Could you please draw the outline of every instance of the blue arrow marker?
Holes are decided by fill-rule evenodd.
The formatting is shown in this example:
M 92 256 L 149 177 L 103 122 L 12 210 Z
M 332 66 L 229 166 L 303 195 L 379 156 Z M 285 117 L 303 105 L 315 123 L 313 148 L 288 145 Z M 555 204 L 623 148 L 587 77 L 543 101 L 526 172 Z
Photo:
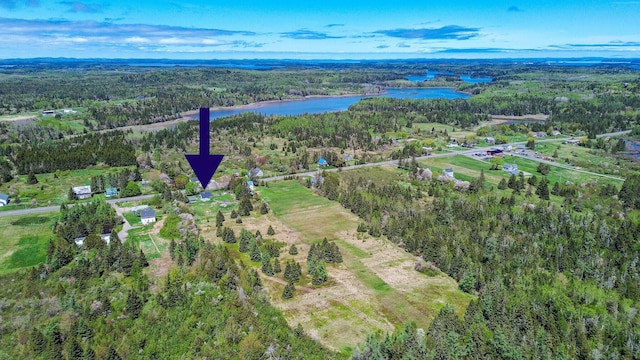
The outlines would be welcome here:
M 211 155 L 209 152 L 210 140 L 209 136 L 210 122 L 210 115 L 209 108 L 200 108 L 200 138 L 199 155 L 185 155 L 185 156 L 196 175 L 203 189 L 207 189 L 206 188 L 221 162 L 224 156 L 225 155 Z

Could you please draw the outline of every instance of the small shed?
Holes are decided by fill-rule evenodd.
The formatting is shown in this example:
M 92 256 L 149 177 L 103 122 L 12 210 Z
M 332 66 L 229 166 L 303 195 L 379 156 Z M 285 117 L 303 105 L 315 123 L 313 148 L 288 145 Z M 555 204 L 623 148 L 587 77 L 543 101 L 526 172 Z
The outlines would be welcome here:
M 210 192 L 201 192 L 200 195 L 200 200 L 203 201 L 210 201 L 212 197 L 212 193 Z
M 105 190 L 105 197 L 113 197 L 118 195 L 118 189 L 114 187 L 110 187 Z
M 320 158 L 318 161 L 318 166 L 323 167 L 328 166 L 328 163 L 326 159 L 324 158 Z
M 443 170 L 444 175 L 449 177 L 454 178 L 454 170 L 452 168 L 448 168 Z

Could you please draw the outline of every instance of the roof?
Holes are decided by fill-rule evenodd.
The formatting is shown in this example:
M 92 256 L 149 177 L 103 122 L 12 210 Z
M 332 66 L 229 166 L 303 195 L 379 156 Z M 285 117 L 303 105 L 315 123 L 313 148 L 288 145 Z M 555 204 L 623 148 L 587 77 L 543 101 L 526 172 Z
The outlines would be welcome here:
M 136 213 L 145 209 L 147 209 L 150 207 L 147 205 L 140 205 L 131 208 L 131 212 Z
M 106 195 L 116 195 L 118 191 L 117 188 L 113 187 L 110 187 L 105 190 Z
M 142 219 L 149 218 L 154 218 L 155 216 L 155 212 L 153 209 L 147 208 L 145 209 L 144 209 L 140 212 L 140 216 Z
M 448 168 L 443 170 L 446 172 L 451 172 L 455 171 L 451 168 Z
M 321 158 L 318 160 L 318 164 L 328 164 L 328 163 L 325 158 Z
M 250 170 L 249 173 L 251 177 L 260 177 L 264 176 L 264 174 L 262 170 L 258 167 L 257 167 Z
M 85 194 L 91 194 L 91 186 L 75 186 L 77 187 L 73 187 L 72 190 L 76 195 Z
M 210 199 L 212 197 L 212 193 L 210 192 L 202 192 L 201 194 L 200 192 L 200 197 L 204 199 Z
M 10 197 L 6 194 L 2 193 L 0 193 L 0 200 L 5 200 L 3 201 L 8 202 L 9 198 Z

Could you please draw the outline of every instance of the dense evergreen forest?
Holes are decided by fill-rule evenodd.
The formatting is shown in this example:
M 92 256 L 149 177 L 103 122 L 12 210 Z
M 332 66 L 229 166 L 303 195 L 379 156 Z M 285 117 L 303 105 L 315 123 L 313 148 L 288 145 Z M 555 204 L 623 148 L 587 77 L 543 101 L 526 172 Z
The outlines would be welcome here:
M 640 230 L 638 222 L 621 216 L 617 210 L 598 207 L 592 212 L 578 212 L 567 206 L 562 207 L 534 198 L 517 205 L 491 190 L 477 189 L 475 195 L 455 192 L 449 183 L 418 184 L 418 190 L 358 178 L 339 182 L 324 182 L 322 190 L 328 197 L 334 197 L 366 222 L 360 230 L 383 235 L 458 280 L 462 290 L 480 295 L 470 306 L 461 320 L 446 306 L 425 332 L 420 332 L 410 325 L 382 338 L 371 337 L 356 358 L 397 358 L 410 355 L 419 358 L 598 358 L 601 354 L 620 358 L 636 358 L 640 353 L 639 318 L 635 316 L 640 294 L 640 274 L 637 264 L 640 254 L 638 246 Z M 587 192 L 584 196 L 600 196 L 595 189 Z M 629 184 L 618 195 L 627 198 Z M 635 208 L 635 201 L 626 201 L 631 208 Z M 431 194 L 425 200 L 423 193 Z
M 175 358 L 187 356 L 198 358 L 251 359 L 264 358 L 324 359 L 331 355 L 305 335 L 303 329 L 292 330 L 279 312 L 270 305 L 268 299 L 261 291 L 261 282 L 255 271 L 236 263 L 226 248 L 206 243 L 199 253 L 196 264 L 191 268 L 174 267 L 157 288 L 151 288 L 152 283 L 142 270 L 148 264 L 141 251 L 115 240 L 80 254 L 65 240 L 58 240 L 50 246 L 49 263 L 32 269 L 2 276 L 2 283 L 12 283 L 10 287 L 3 286 L 0 292 L 0 307 L 3 313 L 3 320 L 0 326 L 0 355 L 7 358 L 70 359 Z M 59 268 L 61 259 L 70 265 Z M 4 317 L 4 313 L 11 313 L 11 317 Z

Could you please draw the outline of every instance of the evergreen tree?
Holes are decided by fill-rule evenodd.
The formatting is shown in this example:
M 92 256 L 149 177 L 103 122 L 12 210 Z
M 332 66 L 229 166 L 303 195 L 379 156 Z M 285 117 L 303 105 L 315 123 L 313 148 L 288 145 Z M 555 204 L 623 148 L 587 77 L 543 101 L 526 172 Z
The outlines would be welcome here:
M 39 354 L 43 353 L 46 347 L 46 340 L 43 334 L 35 327 L 31 329 L 29 336 L 29 346 L 35 354 Z
M 328 277 L 328 276 L 325 263 L 322 261 L 318 261 L 315 265 L 313 269 L 313 273 L 311 273 L 312 277 L 312 284 L 317 286 L 327 281 Z
M 29 184 L 33 185 L 38 183 L 39 182 L 36 176 L 33 171 L 30 171 L 28 175 L 27 182 L 27 184 Z
M 272 276 L 274 275 L 274 271 L 272 265 L 271 258 L 267 252 L 266 252 L 262 254 L 261 263 L 262 263 L 262 267 L 261 268 L 263 273 L 268 276 Z
M 220 210 L 217 212 L 216 219 L 216 226 L 218 227 L 222 226 L 225 220 L 225 218 L 221 211 Z
M 259 247 L 256 242 L 253 242 L 251 245 L 250 255 L 251 261 L 256 262 L 260 262 L 262 257 Z
M 273 268 L 273 272 L 276 274 L 282 272 L 281 266 L 279 261 L 278 258 L 275 258 L 274 261 L 272 268 Z
M 67 195 L 68 199 L 69 200 L 71 201 L 76 200 L 76 196 L 74 192 L 73 193 L 73 189 L 74 188 L 70 187 Z
M 508 182 L 508 188 L 516 190 L 517 188 L 518 190 L 517 180 L 515 175 L 513 174 L 512 174 L 509 179 Z
M 289 254 L 292 255 L 297 255 L 298 253 L 297 246 L 296 248 L 295 244 L 292 244 L 289 250 Z
M 549 182 L 547 178 L 543 176 L 539 183 L 537 187 L 536 194 L 543 200 L 549 200 L 549 191 L 548 186 Z
M 289 260 L 286 264 L 284 274 L 284 278 L 290 282 L 295 283 L 299 281 L 300 279 L 301 273 L 301 269 L 300 264 L 291 260 Z
M 106 359 L 107 360 L 123 360 L 114 348 L 110 346 L 107 352 Z
M 270 224 L 269 227 L 267 231 L 267 234 L 271 236 L 276 234 L 275 233 L 275 232 L 272 226 Z
M 268 213 L 269 212 L 269 208 L 266 202 L 263 201 L 260 208 L 260 213 L 263 214 L 263 215 Z
M 506 180 L 504 179 L 505 178 L 501 179 L 498 185 L 498 189 L 503 190 L 507 189 L 508 185 Z
M 138 318 L 141 312 L 144 305 L 143 301 L 137 293 L 133 290 L 128 293 L 126 304 L 126 310 L 129 315 L 134 319 Z
M 240 233 L 239 247 L 239 251 L 242 253 L 248 252 L 250 250 L 250 246 L 252 242 L 255 242 L 255 238 L 253 236 L 250 232 L 243 228 Z
M 65 351 L 67 355 L 67 359 L 72 360 L 79 360 L 84 358 L 82 349 L 80 345 L 77 341 L 75 337 L 70 338 L 72 339 L 66 341 L 66 347 Z
M 295 290 L 295 286 L 293 282 L 288 282 L 283 291 L 282 296 L 283 299 L 289 299 L 293 297 L 294 295 Z
M 249 216 L 251 211 L 253 210 L 253 206 L 252 206 L 250 198 L 247 196 L 243 196 L 241 200 L 240 199 L 239 211 L 239 215 L 244 216 Z

